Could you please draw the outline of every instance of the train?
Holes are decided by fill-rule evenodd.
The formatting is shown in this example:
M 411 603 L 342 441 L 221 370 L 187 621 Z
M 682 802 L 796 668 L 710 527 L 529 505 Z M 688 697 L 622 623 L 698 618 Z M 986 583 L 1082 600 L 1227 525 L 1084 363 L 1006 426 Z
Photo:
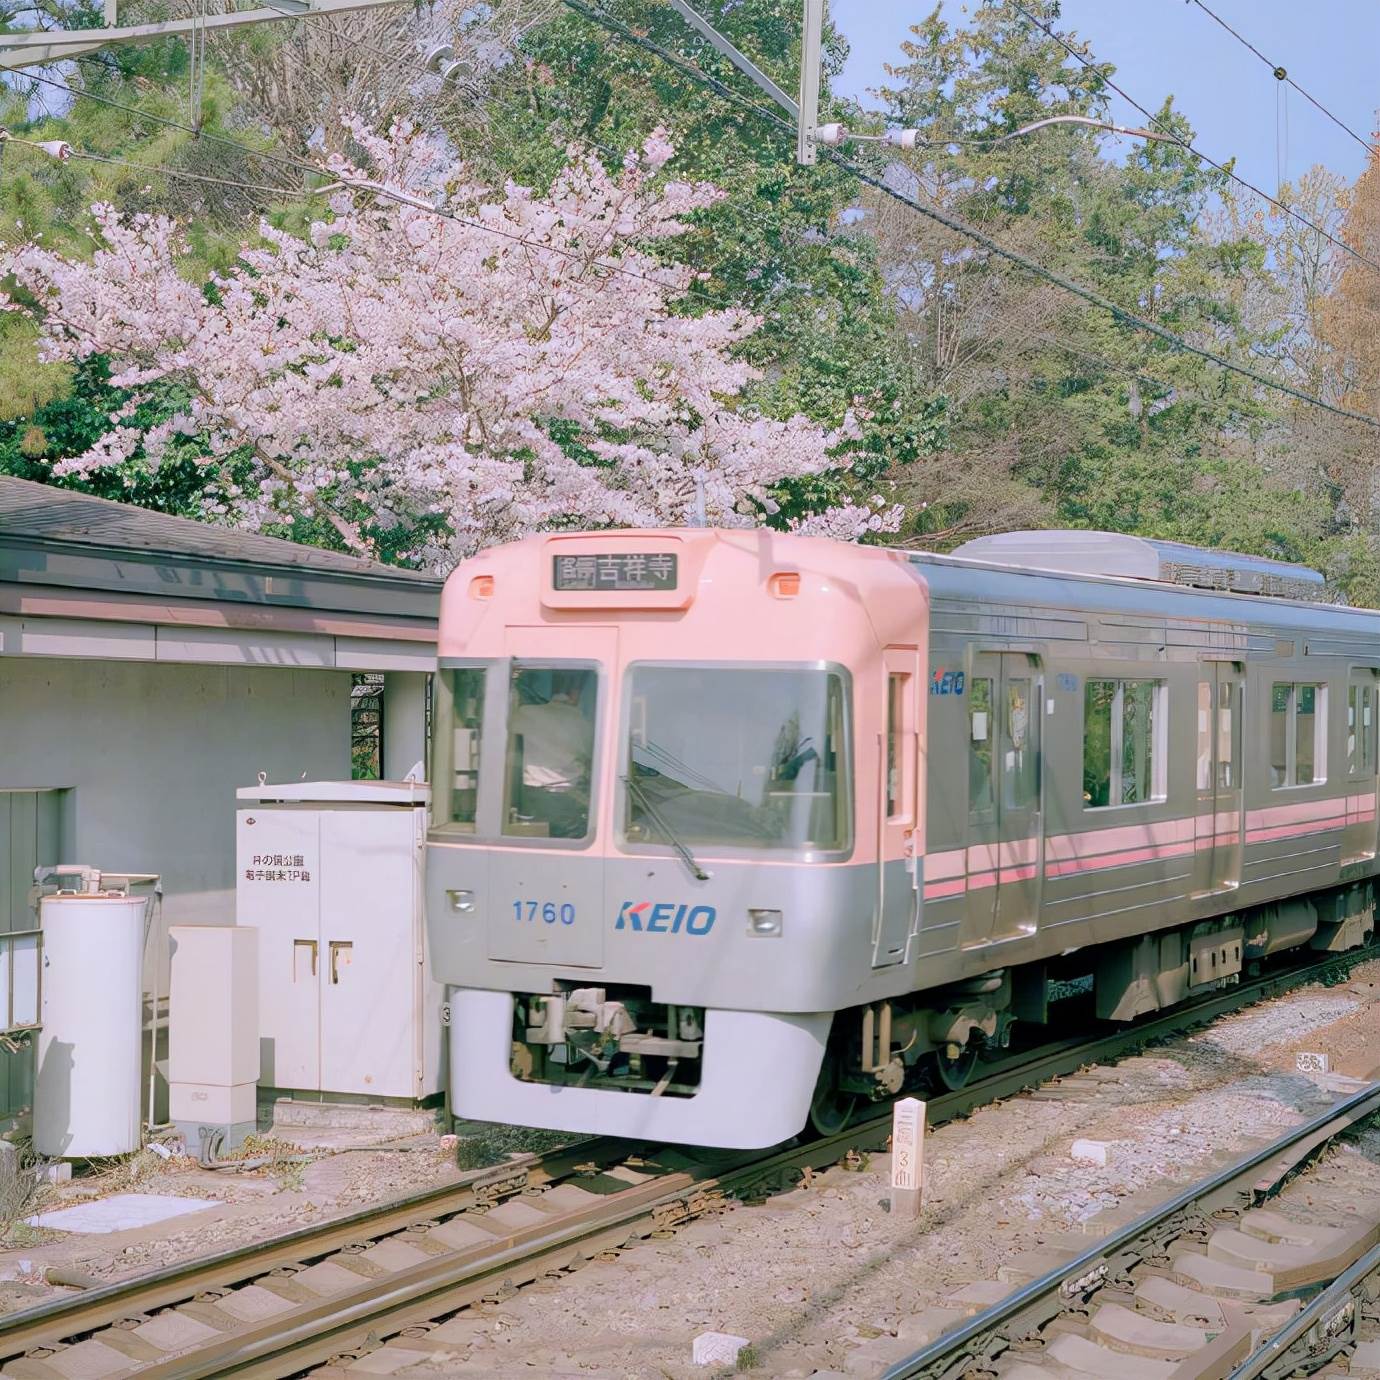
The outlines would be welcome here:
M 427 930 L 432 971 L 448 988 L 451 1111 L 462 1118 L 726 1149 L 758 1148 L 841 1129 L 871 1103 L 913 1088 L 959 1088 L 1021 1028 L 1048 1024 L 1059 991 L 1083 989 L 1095 1020 L 1128 1022 L 1230 984 L 1287 949 L 1357 949 L 1373 937 L 1380 701 L 1380 613 L 1330 603 L 1322 576 L 1300 565 L 1109 533 L 1043 530 L 978 538 L 943 556 L 759 528 L 557 532 L 491 548 L 458 565 L 443 589 L 433 707 L 432 812 L 427 848 Z

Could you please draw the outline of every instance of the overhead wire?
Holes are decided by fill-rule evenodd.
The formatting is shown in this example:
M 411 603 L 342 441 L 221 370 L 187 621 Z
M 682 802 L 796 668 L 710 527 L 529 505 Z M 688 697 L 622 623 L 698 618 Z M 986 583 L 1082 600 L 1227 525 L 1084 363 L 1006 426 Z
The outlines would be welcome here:
M 1104 73 L 1098 73 L 1104 84 L 1170 136 L 1184 149 L 1293 219 L 1312 230 L 1337 248 L 1375 271 L 1380 273 L 1380 262 L 1350 245 L 1293 207 L 1266 192 L 1227 166 L 1203 152 L 1139 102 Z M 1005 0 L 1088 70 L 1098 65 L 1075 45 L 1016 0 Z
M 601 259 L 591 259 L 578 251 L 532 239 L 434 205 L 376 182 L 365 180 L 355 181 L 336 177 L 336 182 L 345 189 L 379 196 L 385 199 L 494 236 L 535 252 L 553 254 L 601 273 L 624 277 L 665 289 L 671 285 L 657 278 Z M 29 78 L 66 90 L 73 97 L 88 98 L 141 119 L 146 119 L 167 128 L 172 128 L 293 170 L 325 178 L 333 177 L 330 170 L 295 157 L 253 147 L 229 136 L 203 128 L 199 130 L 184 122 L 120 102 L 93 91 L 74 89 L 63 82 L 30 71 Z M 690 283 L 677 290 L 684 295 L 701 297 L 708 301 L 715 301 Z
M 1375 152 L 1373 144 L 1360 135 L 1290 76 L 1284 66 L 1273 62 L 1251 42 L 1201 0 L 1187 0 L 1200 9 L 1268 67 L 1279 82 L 1292 88 L 1369 153 Z
M 1108 313 L 1116 322 L 1152 335 L 1179 351 L 1191 354 L 1268 389 L 1380 431 L 1380 419 L 1342 407 L 1196 345 L 1173 332 L 1126 309 L 1103 294 L 1005 246 L 991 236 L 946 211 L 919 201 L 832 148 L 820 149 L 820 154 L 859 180 L 1015 266 Z M 748 98 L 667 48 L 583 0 L 563 0 L 564 5 L 630 44 L 652 53 L 706 88 L 750 110 L 795 141 L 795 125 L 766 106 Z
M 906 194 L 836 150 L 824 148 L 822 155 L 857 179 L 1017 267 L 1108 313 L 1116 322 L 1155 336 L 1176 350 L 1186 352 L 1264 387 L 1335 414 L 1380 430 L 1380 420 L 1334 404 L 1215 353 L 1129 311 L 1098 291 L 1067 277 L 1014 250 L 957 217 Z M 659 57 L 702 86 L 747 109 L 794 140 L 795 126 L 772 110 L 746 98 L 706 72 L 583 0 L 563 0 L 565 6 L 620 38 Z M 602 260 L 590 261 L 579 252 L 532 240 L 430 204 L 377 183 L 343 182 L 349 190 L 368 192 L 453 222 L 491 234 L 537 252 L 553 253 L 597 270 L 664 287 L 658 279 Z M 123 103 L 91 90 L 76 91 L 66 83 L 30 71 L 29 78 L 64 90 L 74 97 L 86 97 L 112 108 L 313 176 L 330 177 L 329 171 L 298 158 L 252 147 L 228 136 Z M 1086 64 L 1091 64 L 1048 28 L 1049 35 Z M 1015 0 L 1011 0 L 1017 9 L 1042 28 L 1046 28 Z M 707 297 L 687 284 L 685 293 Z

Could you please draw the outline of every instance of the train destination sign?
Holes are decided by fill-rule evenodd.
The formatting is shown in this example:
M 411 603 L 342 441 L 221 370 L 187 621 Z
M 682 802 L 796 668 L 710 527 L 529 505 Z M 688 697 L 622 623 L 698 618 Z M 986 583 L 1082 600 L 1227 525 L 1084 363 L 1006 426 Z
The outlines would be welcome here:
M 556 591 L 668 591 L 677 588 L 678 556 L 670 553 L 610 553 L 597 555 L 558 555 L 554 557 L 553 585 Z

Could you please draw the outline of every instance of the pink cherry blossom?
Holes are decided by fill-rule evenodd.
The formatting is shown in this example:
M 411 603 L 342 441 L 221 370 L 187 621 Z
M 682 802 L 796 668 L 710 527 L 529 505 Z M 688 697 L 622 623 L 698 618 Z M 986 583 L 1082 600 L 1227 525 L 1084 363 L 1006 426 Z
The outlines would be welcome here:
M 369 166 L 331 159 L 330 213 L 298 236 L 265 224 L 231 270 L 205 290 L 184 275 L 186 246 L 178 226 L 168 218 L 93 207 L 98 250 L 79 261 L 31 242 L 3 253 L 3 268 L 38 305 L 0 304 L 37 315 L 42 359 L 75 361 L 97 353 L 110 359 L 113 382 L 133 394 L 96 445 L 54 468 L 78 476 L 142 456 L 155 467 L 173 436 L 198 435 L 209 467 L 232 453 L 252 454 L 253 482 L 219 489 L 207 511 L 219 520 L 254 529 L 295 514 L 325 516 L 354 549 L 370 549 L 357 523 L 361 504 L 377 526 L 416 532 L 409 554 L 438 569 L 487 544 L 550 528 L 683 525 L 701 510 L 710 525 L 751 526 L 775 510 L 768 488 L 788 479 L 848 469 L 854 422 L 827 429 L 799 415 L 782 421 L 758 414 L 745 398 L 757 374 L 735 350 L 760 324 L 743 310 L 696 310 L 693 270 L 661 258 L 651 247 L 684 232 L 684 216 L 719 199 L 714 187 L 658 177 L 675 150 L 659 130 L 612 175 L 596 159 L 574 155 L 544 197 L 511 183 L 500 192 L 480 185 L 442 141 L 400 125 L 383 135 L 355 122 L 350 129 Z M 798 526 L 850 538 L 899 522 L 899 512 L 874 502 L 817 513 Z M 184 389 L 191 400 L 173 421 L 143 432 L 130 418 L 137 404 L 168 384 Z M 434 516 L 445 516 L 447 531 L 434 536 Z

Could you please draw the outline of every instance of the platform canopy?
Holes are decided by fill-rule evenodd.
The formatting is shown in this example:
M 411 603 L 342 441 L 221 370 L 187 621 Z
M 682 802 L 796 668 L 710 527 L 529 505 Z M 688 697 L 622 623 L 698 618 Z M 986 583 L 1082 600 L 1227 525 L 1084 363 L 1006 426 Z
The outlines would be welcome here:
M 16 478 L 0 475 L 0 655 L 92 656 L 118 659 L 272 665 L 381 671 L 433 669 L 441 580 L 433 576 L 262 535 L 206 524 Z

